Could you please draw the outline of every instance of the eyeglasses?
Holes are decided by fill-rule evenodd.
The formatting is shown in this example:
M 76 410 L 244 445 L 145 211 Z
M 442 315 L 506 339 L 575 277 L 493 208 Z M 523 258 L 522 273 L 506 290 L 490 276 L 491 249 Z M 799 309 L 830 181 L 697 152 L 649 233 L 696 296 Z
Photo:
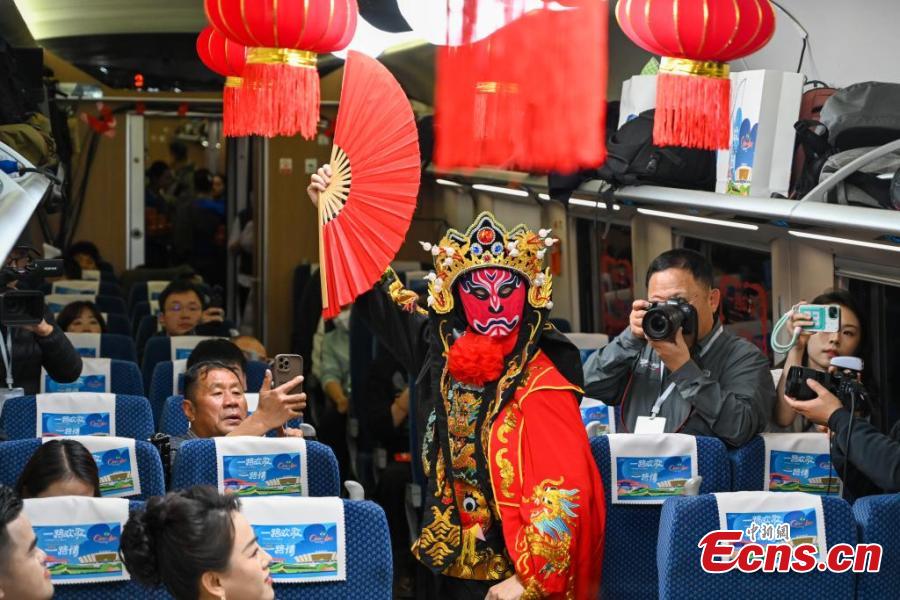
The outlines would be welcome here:
M 176 313 L 184 311 L 187 312 L 200 312 L 202 308 L 198 305 L 194 304 L 183 305 L 179 303 L 173 303 L 163 312 L 174 312 Z

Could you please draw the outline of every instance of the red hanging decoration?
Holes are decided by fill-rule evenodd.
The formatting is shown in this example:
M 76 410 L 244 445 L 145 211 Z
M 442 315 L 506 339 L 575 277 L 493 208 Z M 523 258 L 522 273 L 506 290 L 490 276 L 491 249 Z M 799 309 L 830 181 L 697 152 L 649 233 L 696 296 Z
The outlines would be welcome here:
M 199 33 L 196 44 L 197 53 L 206 67 L 225 78 L 225 85 L 223 91 L 223 132 L 226 137 L 237 137 L 249 135 L 252 128 L 253 114 L 243 106 L 243 82 L 242 75 L 246 60 L 246 48 L 230 40 L 213 28 L 209 26 Z
M 205 0 L 205 9 L 209 21 L 218 31 L 231 40 L 248 48 L 246 64 L 243 69 L 244 87 L 241 99 L 252 133 L 270 137 L 300 134 L 308 140 L 316 137 L 320 96 L 316 53 L 326 53 L 345 48 L 353 37 L 358 13 L 357 0 L 260 0 L 251 3 L 244 0 Z
M 189 107 L 188 103 L 180 103 L 177 110 L 177 115 L 180 117 L 186 117 L 189 111 Z
M 715 2 L 708 0 L 619 0 L 616 10 L 616 17 L 624 33 L 641 48 L 662 56 L 657 85 L 657 100 L 654 128 L 654 144 L 661 146 L 672 145 L 713 150 L 727 148 L 729 144 L 729 123 L 730 83 L 728 62 L 756 52 L 770 40 L 775 31 L 775 12 L 769 0 L 738 0 Z
M 111 108 L 99 101 L 96 105 L 99 113 L 96 117 L 85 112 L 80 115 L 82 121 L 86 123 L 94 132 L 105 137 L 111 138 L 115 137 L 116 119 Z
M 605 138 L 608 4 L 602 0 L 571 0 L 541 4 L 537 8 L 525 9 L 536 3 L 519 0 L 490 0 L 504 3 L 501 11 L 493 10 L 481 17 L 492 20 L 505 13 L 505 21 L 488 37 L 474 43 L 438 47 L 437 67 L 435 133 L 436 138 L 435 163 L 442 168 L 492 166 L 532 171 L 572 171 L 600 166 L 606 158 Z M 465 0 L 461 40 L 471 40 L 479 18 L 479 4 L 486 0 Z

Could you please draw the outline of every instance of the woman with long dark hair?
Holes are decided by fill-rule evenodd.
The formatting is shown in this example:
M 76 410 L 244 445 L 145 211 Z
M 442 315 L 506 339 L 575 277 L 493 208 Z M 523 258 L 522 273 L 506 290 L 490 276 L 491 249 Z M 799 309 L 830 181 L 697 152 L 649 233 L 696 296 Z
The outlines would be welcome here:
M 100 497 L 100 490 L 98 470 L 95 460 L 86 447 L 77 441 L 69 439 L 50 440 L 41 445 L 34 453 L 22 471 L 16 485 L 16 493 L 21 499 L 63 496 L 77 496 Z
M 841 306 L 841 326 L 839 331 L 831 333 L 827 332 L 805 333 L 801 330 L 796 343 L 788 353 L 778 385 L 774 419 L 776 425 L 801 430 L 812 429 L 812 424 L 798 415 L 785 400 L 785 388 L 788 371 L 792 366 L 801 366 L 823 372 L 828 371 L 831 359 L 837 356 L 853 356 L 861 358 L 865 366 L 868 362 L 870 355 L 870 334 L 864 314 L 853 296 L 843 290 L 833 290 L 817 296 L 810 304 L 823 305 L 835 304 Z M 877 386 L 868 372 L 864 370 L 862 382 L 867 391 L 873 420 L 878 420 L 878 408 L 875 399 Z M 790 322 L 791 329 L 812 325 L 812 320 L 795 310 Z
M 132 578 L 146 586 L 164 585 L 176 600 L 272 600 L 274 596 L 269 568 L 271 558 L 259 545 L 250 525 L 240 512 L 237 496 L 221 495 L 212 487 L 198 486 L 149 499 L 144 510 L 132 513 L 123 530 L 120 549 L 123 559 Z

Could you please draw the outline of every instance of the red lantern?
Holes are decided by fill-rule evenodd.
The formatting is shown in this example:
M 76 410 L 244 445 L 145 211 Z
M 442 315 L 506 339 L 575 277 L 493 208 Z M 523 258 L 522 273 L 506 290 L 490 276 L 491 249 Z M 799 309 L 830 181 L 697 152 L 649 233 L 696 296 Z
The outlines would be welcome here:
M 196 46 L 199 57 L 206 67 L 225 78 L 225 86 L 223 92 L 223 132 L 226 137 L 238 137 L 250 134 L 249 118 L 252 114 L 242 104 L 243 81 L 241 76 L 246 58 L 246 48 L 228 39 L 209 25 L 198 36 Z
M 348 45 L 355 31 L 358 12 L 356 0 L 258 0 L 250 3 L 245 0 L 205 0 L 205 9 L 209 22 L 229 39 L 248 48 L 247 61 L 243 71 L 244 83 L 243 99 L 253 115 L 254 133 L 270 137 L 279 135 L 290 136 L 299 133 L 307 139 L 315 138 L 319 112 L 319 86 L 316 54 L 343 49 Z
M 660 146 L 673 145 L 706 149 L 723 149 L 729 146 L 729 120 L 730 86 L 728 62 L 753 53 L 763 47 L 773 37 L 775 26 L 775 12 L 769 0 L 619 0 L 616 10 L 617 19 L 624 33 L 641 48 L 662 56 L 657 85 L 657 101 L 654 129 L 654 143 Z

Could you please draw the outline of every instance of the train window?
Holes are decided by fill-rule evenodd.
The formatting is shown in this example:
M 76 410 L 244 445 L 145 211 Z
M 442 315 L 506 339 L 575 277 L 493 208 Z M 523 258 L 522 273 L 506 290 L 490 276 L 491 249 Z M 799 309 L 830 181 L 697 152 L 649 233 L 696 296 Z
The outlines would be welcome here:
M 579 256 L 591 257 L 589 268 L 579 269 L 581 331 L 605 333 L 611 337 L 618 335 L 627 326 L 632 303 L 634 299 L 630 227 L 600 223 L 585 219 L 578 219 L 576 225 Z
M 878 386 L 878 403 L 885 418 L 882 424 L 884 431 L 888 431 L 891 425 L 900 418 L 900 355 L 893 340 L 900 331 L 900 287 L 848 278 L 840 281 L 869 313 L 865 317 L 871 333 L 868 361 L 865 367 Z
M 720 319 L 728 330 L 749 340 L 766 354 L 771 364 L 774 356 L 769 346 L 769 338 L 772 326 L 772 299 L 771 258 L 768 253 L 741 247 L 684 236 L 681 241 L 683 247 L 695 250 L 706 256 L 713 265 L 715 279 L 714 284 L 721 291 Z

